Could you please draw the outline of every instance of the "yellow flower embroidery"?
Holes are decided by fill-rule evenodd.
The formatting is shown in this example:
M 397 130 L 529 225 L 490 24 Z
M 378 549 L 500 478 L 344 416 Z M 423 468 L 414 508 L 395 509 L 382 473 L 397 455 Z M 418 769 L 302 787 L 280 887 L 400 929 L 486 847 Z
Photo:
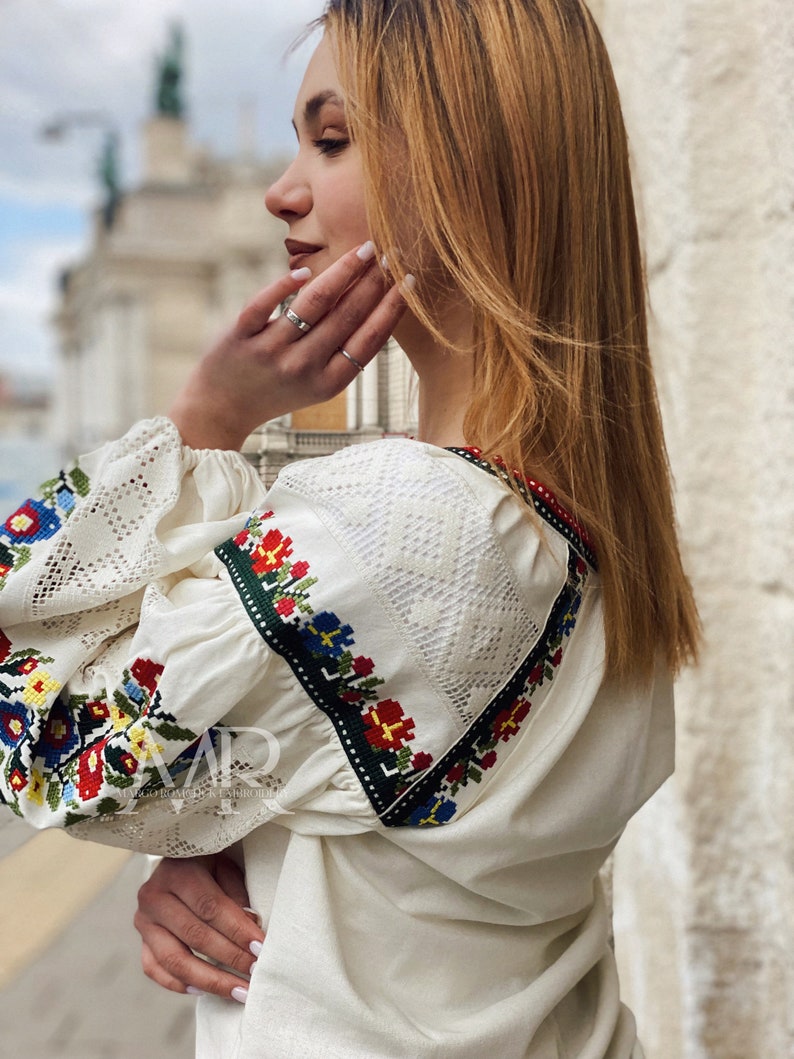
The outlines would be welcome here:
M 52 678 L 50 674 L 43 670 L 39 670 L 30 677 L 23 692 L 23 701 L 29 705 L 39 707 L 44 706 L 50 693 L 56 692 L 61 688 L 61 684 L 56 680 Z
M 130 748 L 132 752 L 139 761 L 145 762 L 155 755 L 160 755 L 164 748 L 162 744 L 156 743 L 149 729 L 139 725 L 132 728 L 129 733 L 131 744 Z
M 27 795 L 28 799 L 39 805 L 43 805 L 44 801 L 44 779 L 42 774 L 36 769 L 32 769 L 29 787 Z
M 114 732 L 122 731 L 126 728 L 132 717 L 121 710 L 115 705 L 110 703 L 110 714 Z
M 31 516 L 23 512 L 19 512 L 9 519 L 10 527 L 15 534 L 25 534 L 33 526 L 34 522 Z

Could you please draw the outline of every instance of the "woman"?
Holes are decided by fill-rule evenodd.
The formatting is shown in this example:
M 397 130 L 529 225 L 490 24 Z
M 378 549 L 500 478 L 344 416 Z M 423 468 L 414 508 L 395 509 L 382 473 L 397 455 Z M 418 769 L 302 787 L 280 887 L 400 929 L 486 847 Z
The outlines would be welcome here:
M 678 554 L 667 465 L 647 346 L 642 272 L 620 106 L 600 36 L 580 0 L 332 0 L 295 106 L 298 158 L 267 195 L 268 208 L 287 223 L 291 273 L 265 290 L 197 369 L 165 421 L 152 421 L 64 474 L 6 522 L 6 587 L 0 600 L 4 637 L 3 796 L 38 825 L 63 824 L 78 836 L 196 861 L 166 861 L 143 893 L 140 916 L 148 974 L 172 989 L 206 993 L 199 1001 L 199 1053 L 207 1056 L 514 1057 L 641 1055 L 632 1018 L 620 1003 L 599 871 L 629 818 L 672 770 L 671 676 L 696 650 L 698 619 Z M 259 422 L 333 395 L 364 369 L 393 330 L 420 378 L 419 438 L 376 442 L 288 468 L 266 497 L 235 450 Z M 250 975 L 250 984 L 190 956 L 184 942 Z M 238 907 L 245 902 L 262 914 L 266 937 Z M 288 314 L 270 320 L 280 301 L 297 292 Z

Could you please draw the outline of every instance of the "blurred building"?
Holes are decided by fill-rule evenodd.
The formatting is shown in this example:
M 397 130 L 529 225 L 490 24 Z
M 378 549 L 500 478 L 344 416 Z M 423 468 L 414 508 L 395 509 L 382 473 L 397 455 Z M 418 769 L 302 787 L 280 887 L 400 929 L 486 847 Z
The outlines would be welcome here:
M 159 113 L 143 127 L 143 178 L 136 189 L 113 195 L 96 214 L 87 256 L 62 274 L 60 303 L 55 317 L 60 349 L 55 419 L 60 442 L 67 453 L 83 452 L 119 435 L 140 418 L 164 413 L 198 357 L 257 291 L 286 270 L 285 226 L 269 214 L 263 204 L 265 190 L 283 168 L 279 162 L 263 162 L 244 149 L 234 160 L 219 159 L 191 143 L 187 121 L 175 113 Z M 249 439 L 245 451 L 269 482 L 290 459 L 332 451 L 351 442 L 414 430 L 409 398 L 409 366 L 403 353 L 395 346 L 388 349 L 338 398 L 267 425 Z
M 0 437 L 37 438 L 46 435 L 50 413 L 51 390 L 46 382 L 37 376 L 26 377 L 17 373 L 6 375 L 0 372 Z

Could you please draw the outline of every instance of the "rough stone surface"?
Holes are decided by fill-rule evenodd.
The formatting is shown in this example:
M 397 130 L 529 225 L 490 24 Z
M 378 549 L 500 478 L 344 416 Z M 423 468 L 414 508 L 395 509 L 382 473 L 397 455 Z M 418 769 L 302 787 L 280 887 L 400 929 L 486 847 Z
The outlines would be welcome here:
M 654 345 L 684 544 L 704 623 L 705 645 L 701 667 L 681 678 L 678 690 L 678 766 L 675 778 L 632 824 L 615 859 L 616 928 L 626 996 L 636 1012 L 649 1059 L 751 1059 L 794 1054 L 794 841 L 791 812 L 794 778 L 794 553 L 791 532 L 794 520 L 794 203 L 794 17 L 788 0 L 702 0 L 687 4 L 659 4 L 654 0 L 604 0 L 600 17 L 624 100 L 647 244 Z

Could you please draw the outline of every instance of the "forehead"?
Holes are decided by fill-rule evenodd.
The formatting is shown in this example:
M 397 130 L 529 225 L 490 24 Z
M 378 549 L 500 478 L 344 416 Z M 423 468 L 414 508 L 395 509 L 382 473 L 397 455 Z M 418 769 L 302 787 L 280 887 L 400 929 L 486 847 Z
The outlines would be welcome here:
M 344 96 L 339 80 L 332 47 L 325 35 L 315 50 L 309 62 L 297 96 L 293 121 L 297 124 L 313 117 L 319 107 L 325 103 L 343 105 Z

